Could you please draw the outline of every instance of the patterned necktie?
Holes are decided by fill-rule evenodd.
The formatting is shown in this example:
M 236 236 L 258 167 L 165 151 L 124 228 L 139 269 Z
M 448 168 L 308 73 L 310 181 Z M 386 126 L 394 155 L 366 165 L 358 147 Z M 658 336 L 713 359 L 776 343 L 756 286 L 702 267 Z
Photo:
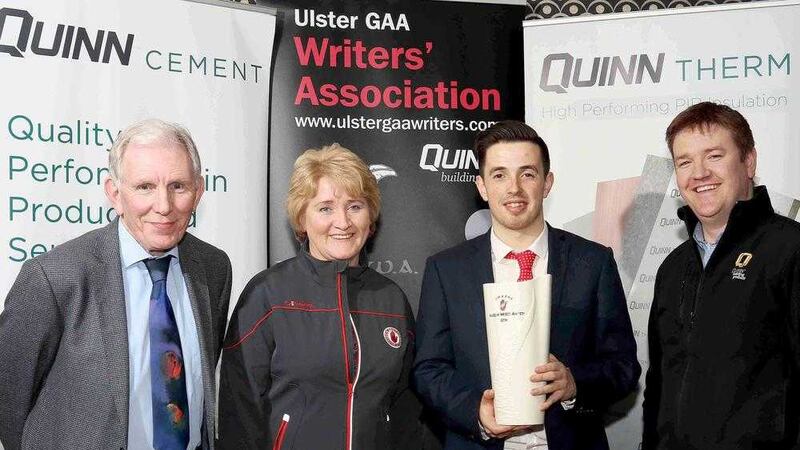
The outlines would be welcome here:
M 171 256 L 158 259 L 148 259 L 144 261 L 153 284 L 150 300 L 149 315 L 150 367 L 153 419 L 153 447 L 157 450 L 186 450 L 189 440 L 189 416 L 184 365 L 179 333 L 173 310 L 166 289 L 166 280 Z
M 532 250 L 524 250 L 526 251 L 518 252 L 511 251 L 504 257 L 507 259 L 513 259 L 517 260 L 520 270 L 518 281 L 524 281 L 531 280 L 533 277 L 532 269 L 537 256 Z

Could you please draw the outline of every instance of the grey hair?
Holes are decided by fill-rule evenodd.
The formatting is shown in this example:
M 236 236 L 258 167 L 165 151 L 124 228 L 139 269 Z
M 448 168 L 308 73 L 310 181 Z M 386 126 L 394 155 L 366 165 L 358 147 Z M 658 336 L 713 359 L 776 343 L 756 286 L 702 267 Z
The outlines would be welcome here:
M 176 123 L 167 122 L 159 119 L 151 118 L 131 124 L 120 133 L 109 151 L 109 168 L 111 180 L 117 183 L 121 178 L 121 165 L 126 147 L 131 143 L 142 144 L 161 142 L 180 145 L 185 150 L 190 158 L 194 174 L 197 178 L 201 178 L 201 161 L 194 141 L 187 129 Z

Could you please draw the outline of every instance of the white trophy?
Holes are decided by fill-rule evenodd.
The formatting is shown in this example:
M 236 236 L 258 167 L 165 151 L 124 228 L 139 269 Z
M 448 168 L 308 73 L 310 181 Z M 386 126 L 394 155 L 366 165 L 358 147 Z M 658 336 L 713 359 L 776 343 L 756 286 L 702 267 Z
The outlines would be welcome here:
M 486 326 L 492 386 L 495 394 L 494 402 L 496 422 L 502 425 L 538 425 L 544 423 L 544 412 L 539 409 L 545 399 L 545 395 L 535 396 L 530 395 L 531 389 L 545 383 L 531 383 L 530 378 L 537 366 L 547 363 L 549 351 L 551 288 L 551 275 L 543 275 L 531 280 L 521 282 L 489 283 L 483 285 Z

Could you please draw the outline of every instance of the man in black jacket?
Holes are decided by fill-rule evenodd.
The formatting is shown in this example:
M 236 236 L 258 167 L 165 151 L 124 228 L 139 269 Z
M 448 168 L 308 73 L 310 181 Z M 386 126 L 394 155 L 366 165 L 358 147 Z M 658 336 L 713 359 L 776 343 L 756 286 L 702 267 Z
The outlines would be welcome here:
M 667 128 L 666 139 L 673 157 L 678 187 L 687 205 L 678 211 L 691 237 L 667 257 L 658 271 L 649 323 L 650 366 L 647 375 L 644 405 L 644 449 L 779 449 L 800 448 L 797 429 L 800 424 L 800 343 L 800 224 L 774 213 L 765 186 L 754 187 L 756 152 L 750 127 L 742 115 L 726 106 L 705 102 L 691 107 L 678 115 Z

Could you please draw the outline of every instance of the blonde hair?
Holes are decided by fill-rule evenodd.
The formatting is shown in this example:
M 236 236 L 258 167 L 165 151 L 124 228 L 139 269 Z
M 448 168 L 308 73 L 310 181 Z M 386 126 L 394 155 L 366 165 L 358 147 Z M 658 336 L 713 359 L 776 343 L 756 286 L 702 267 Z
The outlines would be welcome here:
M 380 212 L 381 203 L 380 192 L 375 178 L 364 161 L 350 150 L 336 143 L 317 149 L 309 149 L 297 158 L 291 178 L 286 203 L 288 217 L 296 237 L 300 240 L 305 238 L 306 233 L 302 225 L 303 218 L 309 201 L 316 195 L 319 180 L 324 177 L 328 177 L 338 186 L 342 188 L 353 198 L 362 198 L 367 202 L 371 224 L 373 230 Z

